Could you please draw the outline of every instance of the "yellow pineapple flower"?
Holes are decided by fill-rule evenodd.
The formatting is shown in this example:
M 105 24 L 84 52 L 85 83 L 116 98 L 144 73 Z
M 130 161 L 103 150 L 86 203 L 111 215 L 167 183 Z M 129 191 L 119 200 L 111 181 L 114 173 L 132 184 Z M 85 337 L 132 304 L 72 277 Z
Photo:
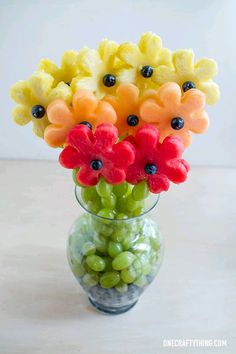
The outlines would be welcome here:
M 125 64 L 125 68 L 121 68 L 119 72 L 119 78 L 120 82 L 127 83 L 132 83 L 136 85 L 142 91 L 149 88 L 154 89 L 158 87 L 157 83 L 153 79 L 155 73 L 159 65 L 171 66 L 171 53 L 169 49 L 162 47 L 162 41 L 160 37 L 150 32 L 142 34 L 138 45 L 128 42 L 121 44 L 117 54 L 121 61 Z
M 161 85 L 167 82 L 175 82 L 181 86 L 184 92 L 191 88 L 196 88 L 204 92 L 206 96 L 206 100 L 208 104 L 213 104 L 219 99 L 220 93 L 218 85 L 211 79 L 218 73 L 217 64 L 214 60 L 206 58 L 201 59 L 194 64 L 194 52 L 190 49 L 186 50 L 178 50 L 173 52 L 172 59 L 173 63 L 173 67 L 168 66 L 164 65 L 159 66 L 153 76 L 153 80 L 159 85 Z
M 54 88 L 54 80 L 52 76 L 44 72 L 37 71 L 26 81 L 20 81 L 13 85 L 10 91 L 11 98 L 17 103 L 17 106 L 13 109 L 12 116 L 15 122 L 20 125 L 25 125 L 31 121 L 33 124 L 33 130 L 36 135 L 43 138 L 45 128 L 49 125 L 49 123 L 46 112 L 47 107 L 49 103 L 56 99 L 62 99 L 69 103 L 71 102 L 71 90 L 69 86 L 63 82 L 61 82 Z
M 49 59 L 45 58 L 40 60 L 39 66 L 38 69 L 39 71 L 43 71 L 51 75 L 54 79 L 54 84 L 56 85 L 60 82 L 62 81 L 70 85 L 73 78 L 77 76 L 79 72 L 78 67 L 78 62 L 79 54 L 77 51 L 71 50 L 64 52 L 64 53 L 61 60 L 61 66 L 59 67 L 52 61 Z
M 98 50 L 91 49 L 85 48 L 80 51 L 79 58 L 79 73 L 77 77 L 72 80 L 71 86 L 73 91 L 77 91 L 79 89 L 88 89 L 92 91 L 98 98 L 100 98 L 107 94 L 114 94 L 118 85 L 118 81 L 117 74 L 119 68 L 120 62 L 116 56 L 119 45 L 112 41 L 105 39 L 100 44 Z

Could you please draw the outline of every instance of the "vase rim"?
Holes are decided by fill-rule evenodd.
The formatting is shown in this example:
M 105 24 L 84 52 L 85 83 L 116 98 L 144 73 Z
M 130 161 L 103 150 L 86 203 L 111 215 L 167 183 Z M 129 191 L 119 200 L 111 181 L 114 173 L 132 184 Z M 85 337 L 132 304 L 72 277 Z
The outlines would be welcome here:
M 87 208 L 85 203 L 83 201 L 80 194 L 81 187 L 76 185 L 75 186 L 74 191 L 76 199 L 79 204 L 86 212 L 95 217 L 99 219 L 106 220 L 108 220 L 112 222 L 120 222 L 136 220 L 151 212 L 155 207 L 158 203 L 160 198 L 160 194 L 154 194 L 152 193 L 147 199 L 151 197 L 152 197 L 153 201 L 150 206 L 139 215 L 137 216 L 129 217 L 125 219 L 107 218 L 102 216 L 100 216 L 95 213 L 94 213 Z

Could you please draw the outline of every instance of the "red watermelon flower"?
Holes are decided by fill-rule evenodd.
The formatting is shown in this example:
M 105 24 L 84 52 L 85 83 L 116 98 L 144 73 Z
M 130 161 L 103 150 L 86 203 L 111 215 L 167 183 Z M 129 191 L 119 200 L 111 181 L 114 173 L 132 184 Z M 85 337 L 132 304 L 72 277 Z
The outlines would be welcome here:
M 167 136 L 161 144 L 159 141 L 160 135 L 158 129 L 152 125 L 146 124 L 141 127 L 137 132 L 134 138 L 130 137 L 126 139 L 131 142 L 132 142 L 136 149 L 136 155 L 134 163 L 128 168 L 126 178 L 129 183 L 136 184 L 142 180 L 146 180 L 150 191 L 154 193 L 159 193 L 163 191 L 167 191 L 169 189 L 170 181 L 177 184 L 185 181 L 187 177 L 187 174 L 190 168 L 187 162 L 182 159 L 184 148 L 182 141 L 178 137 L 172 136 Z
M 88 186 L 96 185 L 100 177 L 103 176 L 107 182 L 114 185 L 124 182 L 126 178 L 127 167 L 133 163 L 135 158 L 135 150 L 131 143 L 124 141 L 117 143 L 118 137 L 118 131 L 116 127 L 109 123 L 99 124 L 94 133 L 88 126 L 82 124 L 78 125 L 69 132 L 66 146 L 61 153 L 59 157 L 59 160 L 62 166 L 71 169 L 79 168 L 76 177 L 78 181 L 81 185 Z

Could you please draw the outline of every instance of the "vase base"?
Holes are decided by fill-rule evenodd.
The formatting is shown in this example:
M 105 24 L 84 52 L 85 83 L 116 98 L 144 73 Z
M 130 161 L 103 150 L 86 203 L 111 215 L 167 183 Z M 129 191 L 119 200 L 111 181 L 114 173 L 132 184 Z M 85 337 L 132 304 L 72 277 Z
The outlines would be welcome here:
M 89 297 L 88 298 L 93 307 L 100 312 L 104 313 L 105 314 L 114 315 L 118 315 L 124 313 L 128 311 L 132 308 L 134 307 L 138 300 L 131 304 L 125 306 L 119 307 L 115 307 L 105 306 L 94 301 Z

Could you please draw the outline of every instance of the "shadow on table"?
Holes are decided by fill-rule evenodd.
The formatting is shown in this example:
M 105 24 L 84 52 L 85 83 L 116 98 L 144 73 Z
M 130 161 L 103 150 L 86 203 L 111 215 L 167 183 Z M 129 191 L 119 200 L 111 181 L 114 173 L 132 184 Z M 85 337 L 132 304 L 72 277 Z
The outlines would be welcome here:
M 74 319 L 92 315 L 96 312 L 90 307 L 87 298 L 80 286 L 73 277 L 66 259 L 65 253 L 62 249 L 38 247 L 36 250 L 35 245 L 20 245 L 13 249 L 11 248 L 0 264 L 2 273 L 5 277 L 1 283 L 1 295 L 3 306 L 2 310 L 5 315 L 15 318 L 27 317 L 33 319 L 44 319 L 59 320 Z

